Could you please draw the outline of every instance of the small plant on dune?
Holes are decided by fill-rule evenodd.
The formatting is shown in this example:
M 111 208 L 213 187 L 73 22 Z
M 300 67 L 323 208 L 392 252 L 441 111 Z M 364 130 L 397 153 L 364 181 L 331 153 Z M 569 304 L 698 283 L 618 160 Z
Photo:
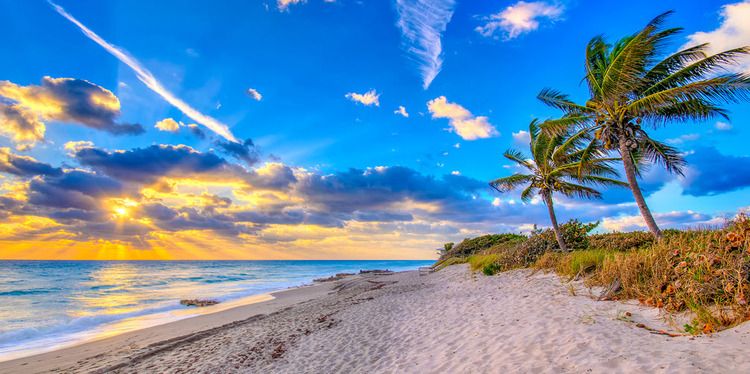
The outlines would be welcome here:
M 588 233 L 598 226 L 598 222 L 585 224 L 573 218 L 560 226 L 560 231 L 568 250 L 576 250 L 588 248 L 589 244 Z M 546 252 L 551 251 L 560 251 L 559 242 L 556 239 L 554 231 L 550 229 L 540 230 L 535 228 L 532 232 L 529 238 L 523 245 L 530 256 L 535 257 L 532 261 Z
M 494 180 L 490 184 L 493 188 L 502 193 L 508 192 L 524 186 L 520 199 L 527 203 L 537 195 L 547 207 L 553 230 L 560 249 L 564 252 L 568 250 L 563 234 L 558 224 L 553 205 L 553 194 L 558 193 L 568 197 L 591 198 L 599 198 L 602 194 L 591 186 L 602 186 L 625 185 L 625 183 L 612 178 L 619 176 L 617 172 L 610 164 L 617 158 L 607 158 L 596 148 L 579 148 L 587 140 L 585 132 L 571 135 L 565 132 L 551 135 L 540 131 L 540 123 L 534 119 L 529 126 L 531 158 L 526 156 L 521 152 L 512 149 L 505 152 L 504 157 L 520 166 L 526 173 L 519 173 Z
M 586 74 L 584 78 L 589 90 L 590 98 L 583 104 L 574 103 L 568 96 L 551 89 L 543 89 L 538 96 L 541 101 L 564 112 L 564 118 L 544 122 L 542 129 L 551 134 L 564 134 L 572 130 L 591 134 L 588 149 L 602 149 L 618 153 L 622 161 L 629 186 L 642 216 L 650 232 L 656 237 L 663 236 L 648 207 L 638 184 L 639 164 L 662 164 L 669 173 L 681 174 L 685 161 L 677 149 L 651 138 L 645 127 L 657 128 L 671 122 L 703 121 L 717 117 L 728 118 L 727 112 L 720 104 L 750 101 L 750 75 L 730 72 L 726 67 L 737 63 L 750 53 L 750 48 L 742 47 L 708 55 L 710 47 L 707 43 L 684 49 L 668 55 L 670 39 L 680 32 L 681 28 L 663 28 L 662 24 L 672 11 L 656 17 L 641 30 L 610 45 L 600 36 L 593 38 L 587 45 L 585 63 Z

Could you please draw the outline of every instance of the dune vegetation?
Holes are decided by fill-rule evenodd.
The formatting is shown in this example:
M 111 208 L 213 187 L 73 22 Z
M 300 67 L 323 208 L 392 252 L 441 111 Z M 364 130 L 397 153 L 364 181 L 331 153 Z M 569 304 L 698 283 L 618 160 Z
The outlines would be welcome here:
M 497 234 L 468 239 L 458 244 L 447 243 L 435 267 L 468 262 L 471 269 L 488 275 L 519 268 L 554 271 L 566 279 L 583 279 L 587 286 L 603 287 L 601 299 L 631 299 L 672 312 L 690 311 L 695 318 L 683 328 L 687 333 L 710 333 L 750 319 L 750 220 L 741 212 L 722 227 L 687 230 L 661 229 L 653 217 L 638 183 L 641 171 L 652 166 L 660 167 L 667 173 L 682 175 L 686 164 L 681 151 L 651 137 L 649 130 L 676 123 L 699 122 L 714 118 L 729 118 L 723 104 L 750 101 L 750 76 L 725 69 L 750 53 L 750 46 L 709 55 L 707 43 L 666 54 L 671 38 L 680 32 L 681 28 L 665 28 L 664 24 L 671 11 L 658 16 L 636 33 L 609 44 L 603 37 L 594 37 L 585 48 L 585 81 L 590 97 L 582 105 L 553 89 L 543 89 L 538 96 L 543 103 L 562 111 L 562 117 L 542 121 L 534 120 L 530 125 L 529 156 L 514 148 L 505 152 L 505 156 L 525 172 L 493 180 L 490 185 L 502 194 L 521 189 L 521 199 L 526 202 L 536 199 L 548 207 L 551 229 L 533 231 L 531 235 Z M 590 234 L 599 223 L 582 223 L 574 219 L 559 226 L 554 209 L 554 196 L 596 199 L 603 195 L 596 187 L 623 186 L 630 189 L 648 232 Z M 624 171 L 625 181 L 620 181 L 620 171 Z

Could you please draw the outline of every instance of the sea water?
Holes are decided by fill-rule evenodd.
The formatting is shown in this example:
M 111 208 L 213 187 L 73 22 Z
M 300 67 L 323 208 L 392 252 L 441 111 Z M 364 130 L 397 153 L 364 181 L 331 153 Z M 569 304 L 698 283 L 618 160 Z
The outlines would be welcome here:
M 335 261 L 0 261 L 0 361 L 21 357 L 198 315 L 269 298 L 257 295 L 311 283 L 313 279 L 344 272 L 356 272 L 367 269 L 409 270 L 428 265 L 433 261 Z M 179 300 L 196 298 L 218 300 L 220 304 L 214 307 L 200 308 L 181 306 Z

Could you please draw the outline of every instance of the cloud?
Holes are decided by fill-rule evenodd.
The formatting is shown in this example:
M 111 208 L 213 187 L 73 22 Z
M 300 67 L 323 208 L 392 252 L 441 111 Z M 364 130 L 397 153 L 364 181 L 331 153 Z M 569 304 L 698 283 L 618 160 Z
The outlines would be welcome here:
M 521 1 L 509 6 L 497 14 L 493 14 L 486 18 L 486 23 L 482 26 L 477 27 L 475 30 L 483 36 L 488 37 L 495 37 L 496 31 L 502 31 L 505 40 L 513 39 L 521 35 L 538 29 L 540 23 L 540 19 L 545 19 L 554 21 L 560 18 L 564 10 L 562 5 L 549 3 L 540 1 L 536 2 L 530 2 Z
M 690 133 L 692 134 L 687 134 L 681 135 L 675 138 L 670 138 L 665 140 L 666 143 L 674 145 L 680 145 L 689 142 L 697 140 L 700 138 L 700 134 L 694 133 Z
M 124 189 L 121 183 L 111 178 L 82 170 L 71 170 L 65 172 L 32 179 L 29 185 L 29 203 L 40 206 L 65 209 L 69 208 L 90 211 L 96 210 L 101 204 L 101 198 L 108 196 L 114 196 L 123 193 Z
M 161 131 L 171 132 L 175 132 L 179 131 L 180 127 L 180 123 L 179 123 L 172 118 L 166 118 L 162 120 L 157 122 L 154 127 Z
M 5 147 L 0 147 L 0 172 L 26 177 L 31 177 L 41 175 L 58 175 L 62 173 L 62 170 L 40 162 L 33 158 L 28 156 L 22 156 L 13 154 L 9 148 Z
M 282 11 L 286 11 L 290 5 L 291 5 L 303 3 L 307 0 L 277 0 L 277 5 L 279 10 Z
M 224 159 L 212 153 L 202 153 L 184 145 L 153 145 L 145 148 L 135 148 L 131 150 L 113 152 L 91 147 L 79 149 L 75 154 L 75 158 L 78 162 L 119 180 L 142 183 L 151 183 L 163 176 L 173 176 L 187 178 L 200 174 L 212 173 L 217 175 L 224 174 L 231 174 L 230 167 Z
M 688 42 L 684 47 L 694 46 L 705 43 L 710 43 L 707 52 L 713 54 L 723 51 L 740 47 L 747 46 L 750 42 L 750 5 L 750 1 L 743 1 L 738 3 L 723 5 L 720 12 L 721 18 L 721 23 L 719 27 L 713 31 L 703 32 L 697 32 L 688 36 Z M 750 72 L 750 57 L 745 57 L 740 63 L 732 69 L 738 72 Z
M 655 213 L 654 217 L 661 228 L 675 228 L 679 229 L 692 228 L 704 226 L 716 226 L 720 224 L 724 221 L 722 218 L 709 215 L 688 210 L 689 211 L 675 211 L 663 213 Z M 605 230 L 623 232 L 641 230 L 645 229 L 646 226 L 641 215 L 626 215 L 628 216 L 610 217 L 602 219 L 602 226 Z
M 64 144 L 63 149 L 69 152 L 70 156 L 74 157 L 75 153 L 82 149 L 87 148 L 94 148 L 94 143 L 90 141 L 69 141 Z
M 530 142 L 530 135 L 528 131 L 521 130 L 517 132 L 513 132 L 512 135 L 514 142 L 519 145 L 524 145 L 528 146 Z
M 206 134 L 205 133 L 198 125 L 194 124 L 188 124 L 187 127 L 190 132 L 191 133 L 198 138 L 202 140 L 206 138 Z
M 31 111 L 18 104 L 10 105 L 6 105 L 0 102 L 0 134 L 9 138 L 21 148 L 30 147 L 36 143 L 44 139 L 46 128 L 44 123 L 39 120 L 37 116 Z
M 251 98 L 257 101 L 261 101 L 262 99 L 262 94 L 257 90 L 253 88 L 248 88 L 246 92 Z
M 428 102 L 427 107 L 431 114 L 433 119 L 440 118 L 447 118 L 452 129 L 455 133 L 465 140 L 474 140 L 482 138 L 488 138 L 500 135 L 498 131 L 488 122 L 488 118 L 484 116 L 475 116 L 465 108 L 458 104 L 448 102 L 446 96 L 441 96 Z
M 441 70 L 443 61 L 443 51 L 441 39 L 452 17 L 455 6 L 455 0 L 396 0 L 396 9 L 398 16 L 397 25 L 401 33 L 403 47 L 411 57 L 419 66 L 423 83 L 423 88 L 427 89 Z
M 407 118 L 409 117 L 409 113 L 406 110 L 404 106 L 399 106 L 394 112 L 394 114 L 397 114 Z
M 750 156 L 737 156 L 723 155 L 715 148 L 699 148 L 693 153 L 687 156 L 686 160 L 688 165 L 682 185 L 684 194 L 696 196 L 714 195 L 732 191 L 750 186 L 750 173 L 744 172 L 750 169 Z
M 733 128 L 734 127 L 730 124 L 725 122 L 718 121 L 715 125 L 715 129 L 719 131 L 731 131 Z
M 371 105 L 380 106 L 379 99 L 379 94 L 373 89 L 363 94 L 355 93 L 351 92 L 346 94 L 345 97 L 350 100 L 360 103 L 366 106 L 373 106 Z
M 243 161 L 249 166 L 256 164 L 259 160 L 259 155 L 252 140 L 248 138 L 242 143 L 228 142 L 218 141 L 217 144 L 223 152 Z
M 449 216 L 474 215 L 483 210 L 470 210 L 466 205 L 471 205 L 471 194 L 478 190 L 486 189 L 486 183 L 462 176 L 446 175 L 440 179 L 425 175 L 406 167 L 393 166 L 362 169 L 351 169 L 328 175 L 312 174 L 303 176 L 295 186 L 295 191 L 302 195 L 307 202 L 322 211 L 351 214 L 357 211 L 376 211 L 398 209 L 406 209 L 412 204 L 412 214 L 445 217 Z M 469 209 L 471 213 L 466 212 L 460 213 L 461 209 Z
M 139 61 L 125 51 L 107 42 L 68 13 L 61 7 L 55 4 L 50 1 L 51 6 L 61 15 L 73 23 L 90 39 L 99 45 L 123 63 L 130 67 L 136 74 L 139 80 L 144 83 L 147 87 L 160 96 L 166 101 L 177 108 L 190 118 L 203 125 L 219 135 L 230 141 L 237 142 L 237 140 L 226 125 L 211 117 L 204 114 L 193 108 L 164 87 L 153 75 L 150 71 L 143 66 Z
M 0 81 L 0 96 L 13 103 L 9 106 L 0 104 L 3 116 L 8 123 L 3 127 L 5 132 L 10 132 L 15 140 L 34 142 L 43 139 L 45 128 L 41 121 L 57 121 L 73 123 L 119 135 L 135 135 L 145 132 L 140 124 L 119 124 L 115 120 L 120 114 L 120 103 L 117 97 L 109 90 L 87 81 L 73 78 L 59 78 L 43 77 L 41 85 L 21 86 L 9 81 Z

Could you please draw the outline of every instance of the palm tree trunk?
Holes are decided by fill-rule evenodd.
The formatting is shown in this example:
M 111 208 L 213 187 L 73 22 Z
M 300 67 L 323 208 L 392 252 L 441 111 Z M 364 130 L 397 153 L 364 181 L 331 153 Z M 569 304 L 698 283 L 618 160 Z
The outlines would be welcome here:
M 565 243 L 561 232 L 559 228 L 553 206 L 553 202 L 551 196 L 549 192 L 542 193 L 544 201 L 547 206 L 554 232 L 561 251 L 565 252 L 568 251 L 567 247 Z
M 645 199 L 639 186 L 637 180 L 635 164 L 630 156 L 630 152 L 625 139 L 623 136 L 620 140 L 619 149 L 628 183 L 641 214 L 650 232 L 657 238 L 661 238 L 662 234 L 653 217 L 646 203 Z

